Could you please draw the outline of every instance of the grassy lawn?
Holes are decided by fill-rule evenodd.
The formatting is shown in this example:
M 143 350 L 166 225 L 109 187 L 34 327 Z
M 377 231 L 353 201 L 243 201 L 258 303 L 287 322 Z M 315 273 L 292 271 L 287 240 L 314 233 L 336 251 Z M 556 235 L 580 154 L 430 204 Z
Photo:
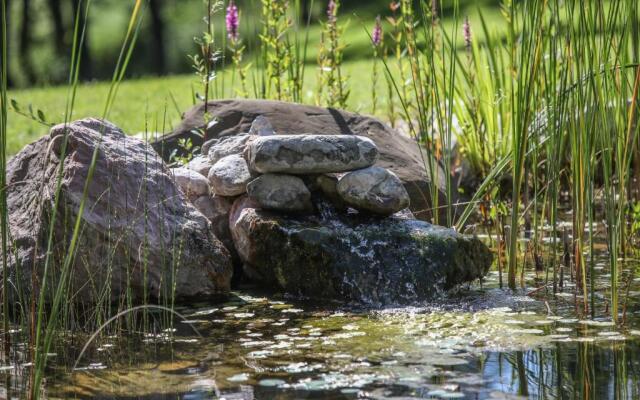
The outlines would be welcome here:
M 167 132 L 180 121 L 180 114 L 194 104 L 193 91 L 201 91 L 194 75 L 185 74 L 158 78 L 147 78 L 131 79 L 122 83 L 116 101 L 108 118 L 128 133 L 133 134 L 146 130 L 150 132 Z M 340 19 L 344 22 L 349 21 L 341 40 L 346 44 L 344 70 L 349 78 L 350 95 L 348 110 L 371 114 L 372 100 L 372 65 L 370 40 L 364 29 L 371 30 L 373 10 L 363 9 L 357 14 L 346 6 L 345 13 Z M 9 91 L 9 99 L 15 99 L 24 110 L 31 103 L 34 109 L 42 109 L 48 121 L 54 123 L 63 122 L 68 89 L 65 85 Z M 73 119 L 90 116 L 101 117 L 110 83 L 96 82 L 80 84 L 74 110 Z M 47 127 L 11 111 L 8 122 L 9 134 L 7 148 L 9 154 L 14 154 L 26 144 L 47 133 Z M 317 69 L 315 62 L 320 35 L 320 28 L 316 24 L 309 29 L 308 65 L 305 74 L 305 103 L 315 104 Z M 475 39 L 482 42 L 478 9 L 482 8 L 486 19 L 491 22 L 502 20 L 496 7 L 487 6 L 487 0 L 475 4 L 464 1 L 460 16 L 469 15 Z M 387 89 L 384 78 L 384 67 L 380 64 L 378 86 L 378 116 L 384 118 L 386 114 Z M 220 98 L 236 97 L 234 91 L 230 89 L 231 72 L 220 73 L 215 84 L 225 87 L 225 91 L 218 90 L 215 97 Z M 177 35 L 173 40 L 175 45 L 184 44 L 184 60 L 190 49 L 186 44 L 193 41 Z M 452 19 L 445 19 L 443 23 L 445 31 L 453 33 Z M 491 30 L 503 31 L 503 24 L 492 24 Z M 248 16 L 247 20 L 258 24 L 258 16 Z M 115 60 L 101 60 L 102 66 L 112 64 Z M 183 7 L 180 12 L 199 10 Z M 251 62 L 252 55 L 248 54 L 245 61 Z M 458 44 L 462 42 L 458 26 Z M 114 35 L 112 40 L 119 40 L 119 36 Z M 390 13 L 382 8 L 384 15 Z M 391 29 L 385 23 L 385 30 Z M 191 20 L 198 20 L 194 15 Z M 146 46 L 140 45 L 142 51 Z M 375 9 L 380 10 L 379 4 Z
M 120 127 L 129 134 L 133 134 L 144 131 L 155 132 L 167 132 L 180 121 L 180 114 L 193 105 L 193 90 L 199 90 L 195 77 L 189 74 L 158 78 L 149 78 L 125 81 L 121 85 L 114 105 L 108 119 Z M 31 103 L 34 109 L 41 109 L 49 122 L 58 123 L 63 121 L 68 88 L 64 86 L 55 87 L 10 91 L 8 95 L 10 99 L 15 99 L 24 110 Z M 371 64 L 369 60 L 361 60 L 344 64 L 344 69 L 350 77 L 351 96 L 349 109 L 370 114 L 371 106 Z M 48 132 L 48 127 L 10 110 L 8 125 L 9 130 L 8 145 L 8 153 L 15 154 L 26 144 L 35 140 Z M 101 117 L 110 84 L 106 83 L 87 83 L 79 86 L 73 116 L 73 120 L 90 116 Z M 313 104 L 315 100 L 316 86 L 316 66 L 309 66 L 306 71 L 305 92 L 305 102 Z M 230 91 L 230 72 L 218 75 L 218 85 L 226 84 L 225 94 L 216 96 L 220 98 L 236 97 Z M 386 91 L 383 87 L 383 79 L 381 75 L 379 97 L 381 102 L 385 100 Z

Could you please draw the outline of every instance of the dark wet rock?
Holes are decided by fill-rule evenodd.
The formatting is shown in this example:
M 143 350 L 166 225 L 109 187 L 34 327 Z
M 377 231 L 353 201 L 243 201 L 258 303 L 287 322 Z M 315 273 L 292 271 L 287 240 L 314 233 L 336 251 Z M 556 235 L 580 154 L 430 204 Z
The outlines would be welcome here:
M 225 157 L 220 160 L 210 169 L 208 177 L 210 186 L 213 193 L 217 195 L 231 197 L 240 195 L 246 192 L 246 186 L 252 179 L 252 177 L 245 160 L 241 155 L 234 154 Z
M 313 208 L 311 201 L 311 194 L 302 179 L 295 176 L 280 174 L 264 174 L 250 182 L 247 187 L 247 192 L 250 199 L 254 201 L 263 209 L 280 211 L 285 212 L 311 212 Z
M 268 136 L 275 135 L 276 133 L 273 127 L 270 122 L 266 117 L 262 116 L 258 116 L 252 123 L 249 132 L 250 135 L 263 136 Z
M 370 167 L 348 173 L 339 180 L 336 188 L 338 193 L 347 204 L 358 210 L 371 212 L 382 215 L 390 215 L 409 207 L 409 196 L 401 182 L 395 174 L 383 168 L 377 167 Z
M 312 183 L 312 188 L 321 192 L 323 196 L 329 200 L 337 209 L 345 211 L 348 206 L 344 201 L 338 192 L 337 186 L 339 179 L 345 174 L 341 173 L 331 173 L 329 174 L 323 174 L 316 176 Z
M 406 304 L 434 298 L 443 290 L 451 288 L 458 284 L 479 278 L 487 272 L 492 260 L 491 251 L 477 239 L 460 235 L 453 230 L 432 225 L 426 222 L 399 217 L 381 218 L 335 213 L 321 217 L 317 216 L 293 217 L 258 209 L 250 199 L 243 197 L 235 201 L 230 217 L 230 226 L 233 239 L 241 259 L 252 272 L 259 275 L 259 281 L 265 286 L 277 287 L 289 293 L 319 299 L 332 299 L 357 302 L 372 305 Z
M 172 168 L 171 171 L 176 183 L 188 197 L 192 201 L 203 195 L 208 195 L 209 191 L 209 186 L 207 178 L 201 174 L 188 168 L 179 167 L 177 168 Z
M 214 164 L 221 159 L 230 155 L 241 155 L 245 150 L 247 142 L 252 136 L 244 134 L 244 135 L 231 136 L 222 138 L 210 146 L 207 153 L 210 161 Z
M 209 171 L 213 164 L 209 160 L 206 156 L 198 155 L 188 162 L 185 167 L 196 172 L 197 172 L 207 178 Z
M 431 190 L 438 190 L 439 205 L 445 204 L 445 184 L 443 168 L 438 167 L 434 174 L 440 177 L 435 185 L 424 162 L 428 157 L 413 140 L 392 129 L 386 124 L 374 118 L 331 108 L 326 108 L 267 100 L 233 100 L 210 101 L 207 106 L 207 112 L 217 119 L 217 123 L 207 128 L 207 138 L 217 138 L 249 132 L 252 123 L 259 115 L 268 118 L 276 132 L 280 134 L 295 133 L 345 135 L 358 135 L 370 138 L 377 145 L 380 155 L 376 165 L 393 171 L 403 183 L 411 199 L 411 209 L 418 218 L 426 220 L 431 218 Z M 196 146 L 202 143 L 202 138 L 192 131 L 203 126 L 204 105 L 200 104 L 187 111 L 184 115 L 182 123 L 173 132 L 152 144 L 167 161 L 172 151 L 181 151 L 178 145 L 178 138 L 190 138 Z M 445 218 L 446 211 L 443 207 L 440 217 Z M 457 188 L 453 187 L 452 192 L 455 196 L 458 192 Z
M 95 292 L 109 282 L 110 292 L 105 295 L 115 301 L 122 299 L 128 292 L 140 301 L 145 293 L 152 298 L 170 298 L 173 286 L 177 298 L 205 298 L 228 294 L 232 269 L 229 253 L 211 231 L 209 221 L 193 207 L 175 183 L 170 170 L 149 146 L 139 139 L 128 137 L 113 124 L 94 119 L 84 119 L 68 125 L 68 145 L 64 161 L 58 209 L 54 210 L 54 199 L 65 130 L 62 126 L 53 127 L 49 135 L 27 146 L 8 162 L 8 208 L 12 244 L 7 272 L 12 283 L 30 289 L 32 269 L 41 276 L 43 272 L 49 227 L 56 215 L 53 231 L 53 246 L 48 279 L 58 280 L 76 219 L 79 212 L 89 168 L 94 151 L 99 143 L 94 174 L 88 185 L 86 202 L 81 216 L 82 230 L 70 275 L 69 293 L 76 293 L 76 299 L 90 302 L 105 294 Z M 58 283 L 49 281 L 51 288 Z
M 251 141 L 248 146 L 246 155 L 251 170 L 262 173 L 312 174 L 334 172 L 343 172 L 367 167 L 372 165 L 377 161 L 378 153 L 376 145 L 368 138 L 352 135 L 274 135 L 265 137 L 259 137 Z

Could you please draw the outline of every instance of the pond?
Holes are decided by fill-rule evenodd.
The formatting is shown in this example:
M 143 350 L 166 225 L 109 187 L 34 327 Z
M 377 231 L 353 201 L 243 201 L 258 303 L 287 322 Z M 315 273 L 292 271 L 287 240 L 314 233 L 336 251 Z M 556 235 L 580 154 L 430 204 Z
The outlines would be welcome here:
M 621 324 L 611 322 L 608 302 L 610 286 L 606 247 L 598 242 L 593 265 L 596 273 L 593 316 L 582 313 L 582 300 L 567 268 L 555 296 L 550 285 L 543 291 L 545 271 L 527 270 L 522 277 L 526 288 L 515 291 L 500 288 L 500 272 L 494 268 L 483 281 L 468 285 L 421 306 L 378 309 L 371 310 L 335 303 L 305 301 L 248 287 L 234 291 L 226 303 L 206 303 L 175 307 L 176 315 L 160 310 L 143 310 L 120 317 L 116 325 L 90 341 L 88 334 L 61 331 L 50 358 L 42 391 L 46 399 L 180 399 L 187 400 L 210 399 L 509 399 L 634 399 L 640 396 L 640 280 L 636 277 L 637 259 L 620 260 Z M 14 330 L 15 358 L 27 361 L 0 366 L 0 398 L 8 398 L 6 388 L 11 387 L 11 397 L 22 398 L 30 366 L 27 343 L 18 343 L 22 335 L 19 328 Z
M 427 306 L 376 310 L 365 310 L 293 300 L 272 295 L 266 296 L 251 289 L 235 292 L 230 302 L 214 305 L 200 304 L 175 309 L 185 318 L 175 318 L 172 328 L 153 334 L 142 334 L 134 339 L 111 336 L 102 337 L 90 345 L 75 370 L 71 370 L 79 345 L 60 344 L 60 354 L 51 365 L 46 390 L 48 398 L 148 399 L 334 399 L 439 399 L 604 398 L 632 399 L 640 397 L 640 331 L 631 317 L 640 311 L 637 305 L 637 281 L 629 280 L 626 325 L 617 327 L 608 319 L 604 293 L 597 292 L 597 318 L 589 319 L 576 313 L 576 299 L 571 282 L 565 282 L 563 291 L 554 296 L 522 291 L 515 293 L 498 288 L 498 273 L 494 270 L 483 283 L 463 289 Z M 596 287 L 607 290 L 606 270 Z M 526 279 L 533 284 L 536 275 L 528 272 Z

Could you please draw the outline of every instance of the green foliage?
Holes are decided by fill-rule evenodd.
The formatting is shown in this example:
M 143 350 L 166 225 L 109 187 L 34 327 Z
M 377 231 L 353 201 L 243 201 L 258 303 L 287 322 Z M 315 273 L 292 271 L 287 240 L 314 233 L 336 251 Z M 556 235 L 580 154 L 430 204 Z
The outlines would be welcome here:
M 318 53 L 318 71 L 317 104 L 332 107 L 346 108 L 347 100 L 350 94 L 347 83 L 349 78 L 344 75 L 342 70 L 343 54 L 345 47 L 341 42 L 340 38 L 343 34 L 344 26 L 338 25 L 338 14 L 340 7 L 340 0 L 330 0 L 327 10 L 327 20 L 321 24 L 323 28 L 320 43 L 320 49 Z
M 292 23 L 288 15 L 289 4 L 288 0 L 262 0 L 263 31 L 260 37 L 262 45 L 263 60 L 266 74 L 265 85 L 263 94 L 265 98 L 273 98 L 279 100 L 288 100 L 292 98 L 292 89 L 290 82 L 287 78 L 287 74 L 292 64 L 292 57 L 291 48 L 287 39 L 287 33 Z
M 37 108 L 34 109 L 33 105 L 29 102 L 25 112 L 16 99 L 11 99 L 10 102 L 12 110 L 16 113 L 40 124 L 49 127 L 53 126 L 53 123 L 48 122 L 44 112 Z
M 216 77 L 215 66 L 220 57 L 220 53 L 216 48 L 213 20 L 213 16 L 222 8 L 223 3 L 218 0 L 203 0 L 205 5 L 205 15 L 203 20 L 207 29 L 200 36 L 193 39 L 200 49 L 200 54 L 197 54 L 189 56 L 192 61 L 195 72 L 198 77 L 203 88 L 204 95 L 200 97 L 204 104 L 204 124 L 207 125 L 212 118 L 207 112 L 207 104 L 210 97 L 210 89 L 211 83 Z

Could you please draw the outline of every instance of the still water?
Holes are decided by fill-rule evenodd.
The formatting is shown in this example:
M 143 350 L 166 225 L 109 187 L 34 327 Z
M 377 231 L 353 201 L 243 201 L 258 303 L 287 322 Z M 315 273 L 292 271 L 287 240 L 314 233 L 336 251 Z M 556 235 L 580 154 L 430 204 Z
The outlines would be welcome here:
M 426 398 L 445 399 L 555 399 L 629 399 L 640 398 L 640 331 L 637 281 L 628 278 L 627 324 L 616 326 L 606 318 L 607 274 L 603 271 L 596 295 L 597 307 L 595 321 L 576 313 L 576 299 L 569 282 L 557 296 L 526 291 L 516 293 L 499 289 L 497 272 L 491 273 L 482 285 L 474 285 L 428 306 L 379 310 L 361 310 L 333 304 L 314 304 L 245 290 L 236 293 L 228 303 L 212 305 L 202 304 L 177 309 L 185 319 L 176 318 L 173 327 L 153 334 L 140 333 L 139 338 L 104 337 L 92 344 L 73 372 L 64 357 L 53 363 L 49 374 L 46 393 L 48 398 L 145 399 L 422 399 Z M 528 274 L 527 282 L 534 282 L 535 276 Z

